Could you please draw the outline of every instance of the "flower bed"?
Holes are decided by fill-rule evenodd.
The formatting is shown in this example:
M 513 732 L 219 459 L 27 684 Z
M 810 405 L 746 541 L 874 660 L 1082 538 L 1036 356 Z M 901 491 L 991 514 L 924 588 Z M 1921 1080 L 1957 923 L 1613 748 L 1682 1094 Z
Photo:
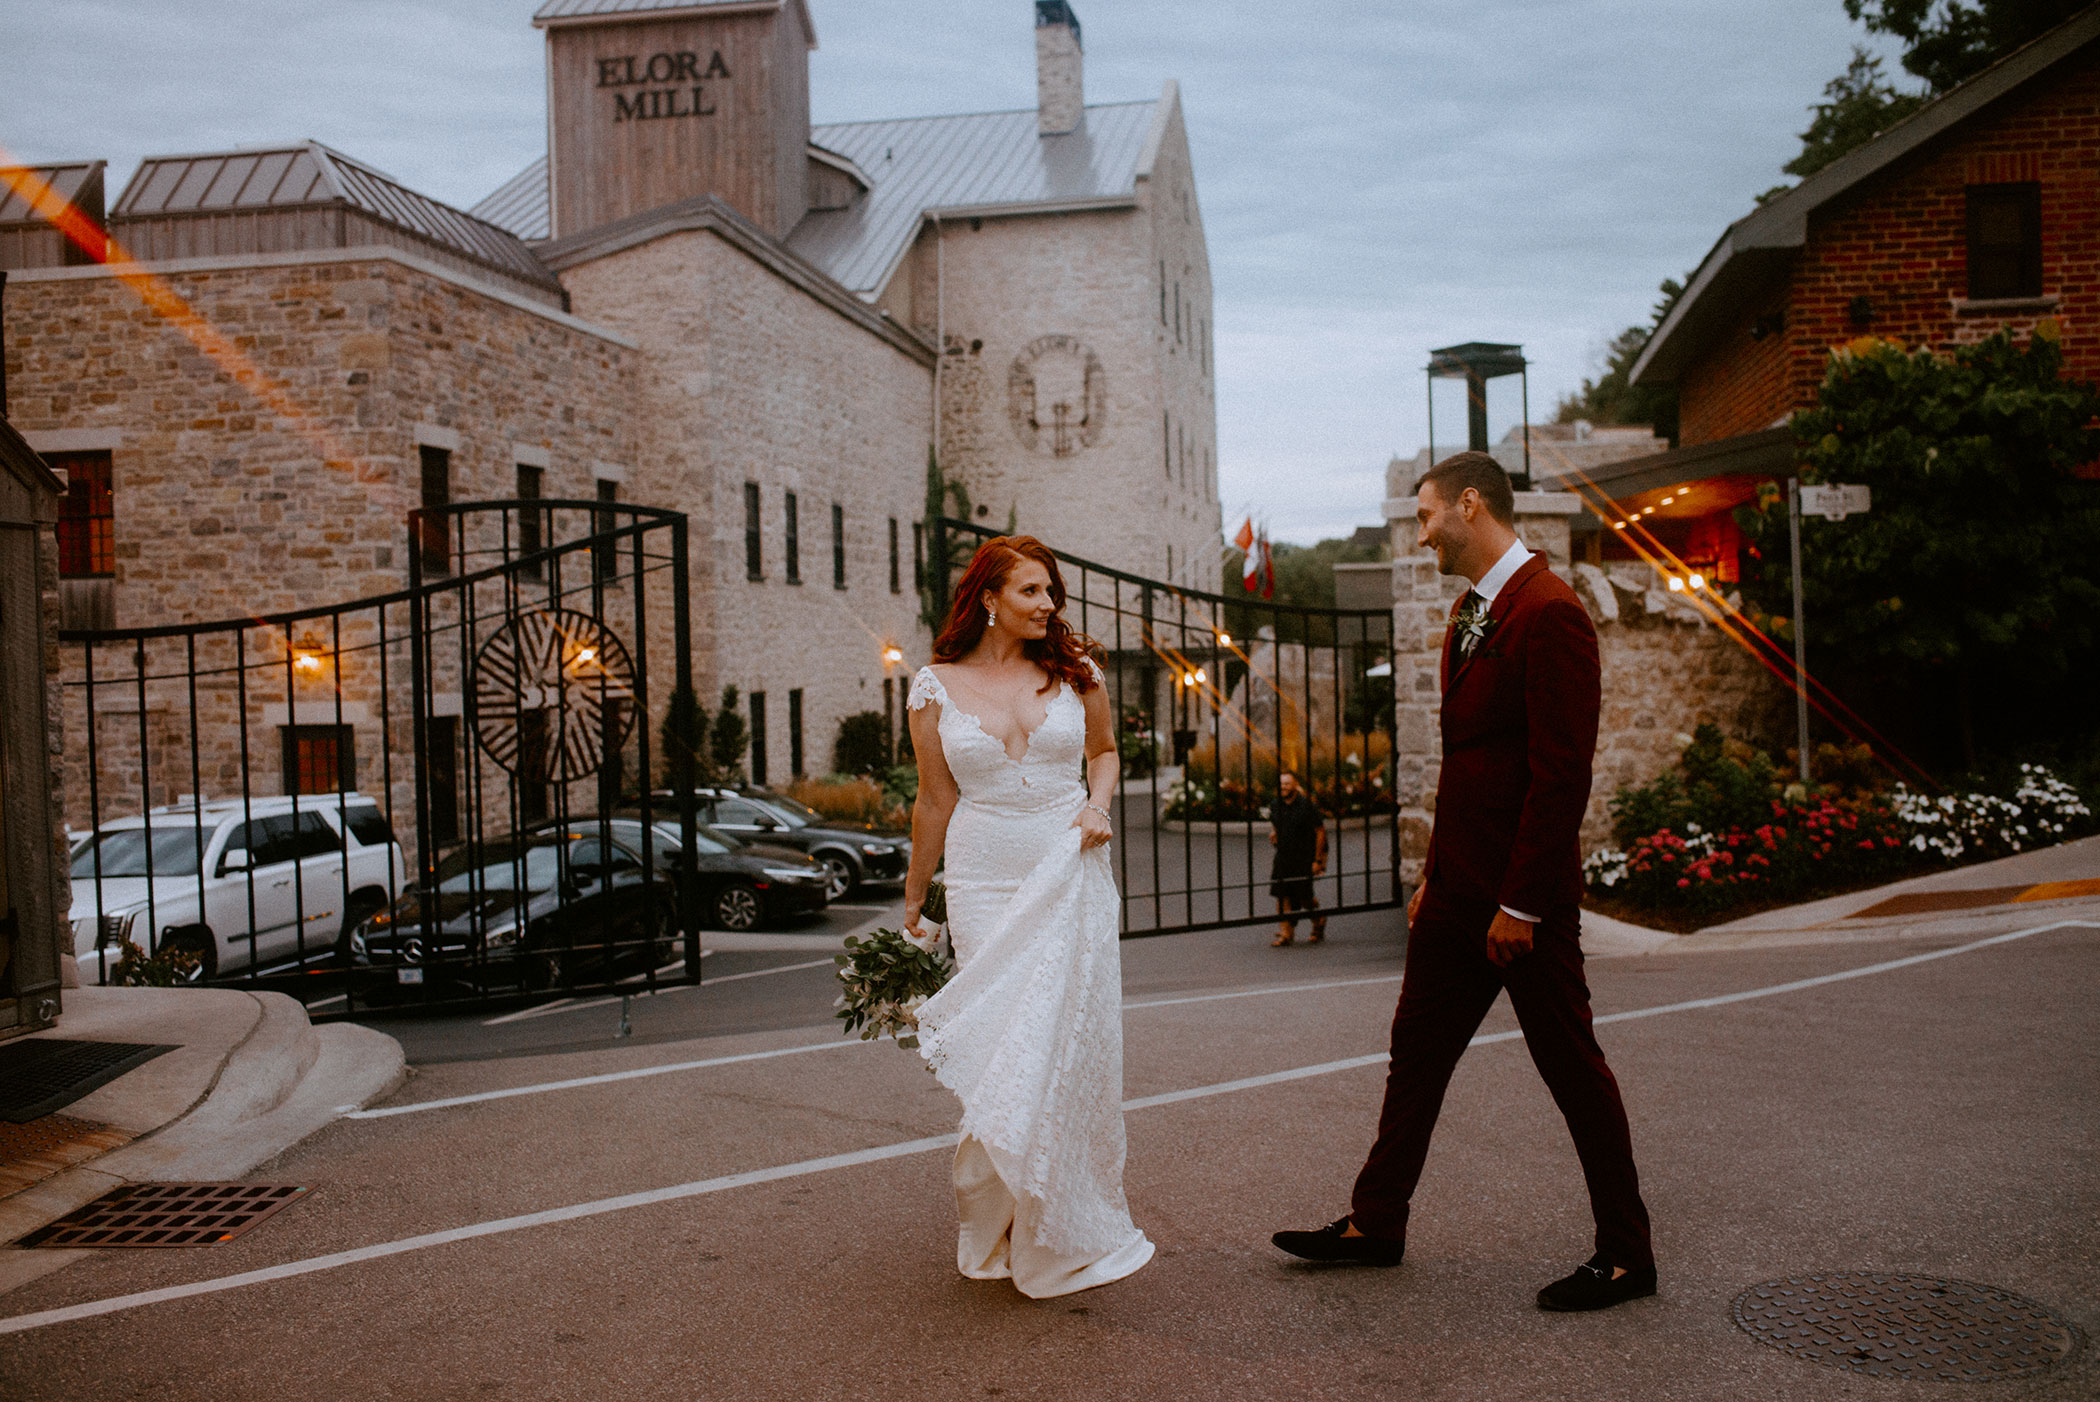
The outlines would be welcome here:
M 1798 784 L 1767 800 L 1761 822 L 1740 821 L 1709 827 L 1689 818 L 1628 839 L 1622 825 L 1620 846 L 1594 852 L 1584 863 L 1585 883 L 1594 903 L 1612 912 L 1686 928 L 1729 914 L 1867 887 L 1955 864 L 1991 859 L 2059 842 L 2091 826 L 2093 813 L 2076 790 L 2040 765 L 2021 765 L 2017 787 L 2009 796 L 1976 792 L 1927 796 L 1898 785 L 1887 794 L 1802 794 Z M 1656 788 L 1680 796 L 1688 786 L 1671 775 L 1644 790 L 1623 790 L 1613 809 L 1623 817 L 1653 812 Z M 1687 750 L 1695 790 L 1704 757 Z
M 1168 822 L 1258 822 L 1267 818 L 1267 795 L 1273 792 L 1273 785 L 1260 790 L 1232 779 L 1218 780 L 1193 775 L 1172 786 L 1161 819 Z M 1329 819 L 1358 817 L 1393 812 L 1398 805 L 1385 788 L 1382 774 L 1376 772 L 1337 784 L 1331 780 L 1315 783 L 1310 793 L 1315 804 Z

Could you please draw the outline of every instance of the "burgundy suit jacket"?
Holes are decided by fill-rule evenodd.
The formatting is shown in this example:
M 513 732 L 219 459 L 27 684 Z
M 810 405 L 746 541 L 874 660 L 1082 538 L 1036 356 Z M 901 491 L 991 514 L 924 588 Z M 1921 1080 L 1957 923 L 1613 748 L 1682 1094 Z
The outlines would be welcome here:
M 1490 609 L 1491 629 L 1469 658 L 1459 662 L 1452 632 L 1447 630 L 1442 660 L 1442 762 L 1425 878 L 1449 896 L 1489 901 L 1541 918 L 1579 904 L 1582 895 L 1579 830 L 1589 799 L 1601 699 L 1600 664 L 1595 628 L 1573 591 L 1535 553 L 1498 593 Z

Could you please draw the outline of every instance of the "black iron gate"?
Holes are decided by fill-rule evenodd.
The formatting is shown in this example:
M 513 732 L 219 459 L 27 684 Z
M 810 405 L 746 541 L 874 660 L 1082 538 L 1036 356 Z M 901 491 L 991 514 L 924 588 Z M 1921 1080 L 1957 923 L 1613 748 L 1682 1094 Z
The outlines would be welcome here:
M 1293 772 L 1327 818 L 1329 862 L 1314 887 L 1324 914 L 1386 909 L 1401 904 L 1394 734 L 1392 612 L 1305 607 L 1206 593 L 1110 568 L 1058 551 L 1068 593 L 1066 620 L 1098 643 L 1117 722 L 1122 765 L 1114 846 L 1126 937 L 1273 922 L 1267 813 L 1281 769 Z M 951 583 L 980 542 L 999 533 L 964 520 L 943 518 L 930 525 L 928 585 L 939 615 L 946 611 Z
M 379 1006 L 444 1006 L 547 991 L 640 989 L 699 979 L 691 754 L 678 745 L 661 755 L 657 727 L 676 694 L 691 695 L 686 517 L 663 509 L 597 501 L 535 500 L 460 504 L 411 514 L 407 590 L 342 604 L 213 623 L 65 633 L 69 834 L 74 888 L 74 945 L 84 982 L 209 980 L 293 992 L 320 1018 Z

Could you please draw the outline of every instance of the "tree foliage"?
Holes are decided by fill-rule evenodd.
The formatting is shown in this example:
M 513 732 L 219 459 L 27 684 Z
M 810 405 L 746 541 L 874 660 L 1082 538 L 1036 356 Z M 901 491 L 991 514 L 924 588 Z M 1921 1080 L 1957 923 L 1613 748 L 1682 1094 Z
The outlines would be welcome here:
M 1913 704 L 1929 694 L 1951 695 L 1962 755 L 1973 769 L 1979 749 L 1974 723 L 2006 707 L 2077 694 L 2100 668 L 2100 482 L 2078 477 L 2075 469 L 2100 457 L 2100 388 L 2062 378 L 2058 328 L 2046 320 L 2023 345 L 2003 333 L 1945 355 L 1866 337 L 1833 353 L 1815 405 L 1793 417 L 1807 483 L 1860 483 L 1873 490 L 1872 511 L 1837 523 L 1809 517 L 1802 525 L 1804 596 L 1810 669 L 1870 678 L 1869 692 Z M 1745 584 L 1754 622 L 1785 641 L 1791 638 L 1790 544 L 1784 503 L 1774 488 L 1736 513 L 1754 551 L 1756 568 Z M 2083 717 L 2084 734 L 2095 729 L 2090 701 L 2061 714 Z
M 660 784 L 665 787 L 674 786 L 682 757 L 691 761 L 693 783 L 708 784 L 713 783 L 713 765 L 707 742 L 708 726 L 707 711 L 690 687 L 680 687 L 674 691 L 659 727 L 658 749 L 661 768 Z
M 1579 390 L 1562 397 L 1556 408 L 1556 421 L 1568 424 L 1582 419 L 1595 424 L 1652 426 L 1656 433 L 1674 444 L 1678 435 L 1678 406 L 1675 386 L 1632 385 L 1629 373 L 1653 334 L 1683 294 L 1684 285 L 1676 279 L 1664 279 L 1648 325 L 1628 327 L 1611 341 L 1603 373 L 1596 380 L 1584 379 Z
M 1904 43 L 1903 67 L 1929 84 L 1934 93 L 1945 92 L 2089 6 L 2091 0 L 1913 0 L 1844 0 L 1846 14 L 1872 32 L 1891 36 Z
M 716 782 L 740 782 L 743 776 L 743 761 L 748 742 L 748 727 L 739 707 L 739 689 L 733 685 L 726 685 L 722 691 L 720 704 L 709 730 L 709 755 L 713 764 L 712 779 Z
M 1800 135 L 1802 151 L 1782 168 L 1784 172 L 1806 178 L 1914 113 L 1929 100 L 1925 94 L 1900 92 L 1884 77 L 1881 59 L 1855 45 L 1848 68 L 1824 88 L 1825 101 L 1813 105 L 1814 118 Z
M 833 770 L 837 774 L 860 775 L 878 774 L 887 770 L 891 764 L 888 721 L 882 712 L 864 711 L 841 718 L 834 745 Z

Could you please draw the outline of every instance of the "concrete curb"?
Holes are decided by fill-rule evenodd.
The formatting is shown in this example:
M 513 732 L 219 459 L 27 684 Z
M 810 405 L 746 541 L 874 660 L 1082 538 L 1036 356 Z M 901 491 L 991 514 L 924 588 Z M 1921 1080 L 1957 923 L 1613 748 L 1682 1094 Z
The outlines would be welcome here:
M 0 1202 L 0 1242 L 10 1243 L 126 1182 L 232 1180 L 247 1174 L 353 1110 L 385 1096 L 405 1080 L 407 1069 L 401 1043 L 383 1033 L 347 1022 L 313 1027 L 300 1003 L 284 994 L 251 994 L 262 1014 L 229 1052 L 208 1091 L 177 1118 L 127 1145 L 59 1173 Z M 0 1245 L 0 1294 L 47 1274 L 91 1252 L 29 1250 Z

